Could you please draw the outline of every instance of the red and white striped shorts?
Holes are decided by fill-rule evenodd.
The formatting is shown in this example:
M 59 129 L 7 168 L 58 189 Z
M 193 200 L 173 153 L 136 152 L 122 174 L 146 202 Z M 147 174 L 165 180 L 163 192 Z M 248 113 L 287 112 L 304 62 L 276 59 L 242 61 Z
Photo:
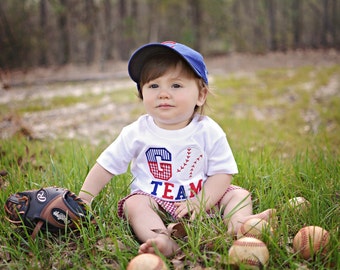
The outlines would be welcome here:
M 137 191 L 135 192 L 130 194 L 122 199 L 118 202 L 118 216 L 122 218 L 125 218 L 124 211 L 123 209 L 125 201 L 132 196 L 137 195 L 143 195 L 148 196 L 154 200 L 158 205 L 175 219 L 175 212 L 176 208 L 174 205 L 175 202 L 171 201 L 166 201 L 142 191 Z M 230 185 L 227 189 L 224 195 L 229 192 L 238 189 L 242 189 L 244 188 L 234 185 Z M 220 201 L 216 204 L 218 206 Z

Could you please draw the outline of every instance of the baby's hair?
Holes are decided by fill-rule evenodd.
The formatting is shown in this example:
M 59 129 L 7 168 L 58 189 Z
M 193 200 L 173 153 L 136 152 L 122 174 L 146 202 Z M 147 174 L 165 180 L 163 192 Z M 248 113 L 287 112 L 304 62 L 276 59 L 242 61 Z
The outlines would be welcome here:
M 153 80 L 158 78 L 166 73 L 169 69 L 174 68 L 180 65 L 183 73 L 188 76 L 196 80 L 199 91 L 201 91 L 206 88 L 210 92 L 208 86 L 201 77 L 198 76 L 188 64 L 188 63 L 181 58 L 178 54 L 166 52 L 167 53 L 158 53 L 151 56 L 142 68 L 140 79 L 139 87 L 138 96 L 143 101 L 142 87 L 147 83 Z M 205 103 L 201 106 L 196 106 L 194 112 L 203 115 Z

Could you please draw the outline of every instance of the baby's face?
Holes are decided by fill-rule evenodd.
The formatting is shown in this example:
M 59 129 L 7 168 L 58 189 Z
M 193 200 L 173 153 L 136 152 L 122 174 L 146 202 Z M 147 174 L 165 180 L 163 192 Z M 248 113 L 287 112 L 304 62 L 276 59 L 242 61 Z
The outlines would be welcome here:
M 143 102 L 144 106 L 148 114 L 152 116 L 157 126 L 162 128 L 171 130 L 180 129 L 186 126 L 191 121 L 196 105 L 201 107 L 204 103 L 206 98 L 206 91 L 199 91 L 197 80 L 195 78 L 188 75 L 184 72 L 182 72 L 182 67 L 179 65 L 170 69 L 161 76 L 146 83 L 142 86 Z

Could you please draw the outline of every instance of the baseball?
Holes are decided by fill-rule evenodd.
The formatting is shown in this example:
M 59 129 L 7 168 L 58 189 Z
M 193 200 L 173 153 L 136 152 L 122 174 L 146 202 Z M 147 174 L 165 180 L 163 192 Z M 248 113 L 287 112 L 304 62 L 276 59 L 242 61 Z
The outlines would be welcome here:
M 321 227 L 315 226 L 309 226 L 301 228 L 295 236 L 293 240 L 293 247 L 294 251 L 298 253 L 304 259 L 309 259 L 313 257 L 316 253 L 320 252 L 324 255 L 327 251 L 327 246 L 329 242 L 329 233 Z
M 265 243 L 258 239 L 250 237 L 242 237 L 234 242 L 229 251 L 229 264 L 240 266 L 241 265 L 245 265 L 250 269 L 261 269 L 268 264 L 269 256 L 269 252 L 267 247 Z
M 308 210 L 308 209 L 310 206 L 310 202 L 308 200 L 303 197 L 297 197 L 290 199 L 288 202 L 289 207 L 296 209 L 303 210 L 303 211 Z
M 267 221 L 264 220 L 259 218 L 252 218 L 248 220 L 239 228 L 237 235 L 237 239 L 239 239 L 244 236 L 249 237 L 253 237 L 258 239 L 262 239 L 262 235 L 266 233 L 270 235 L 274 234 L 273 233 L 273 229 L 272 228 Z
M 141 254 L 133 258 L 129 263 L 126 269 L 127 270 L 168 270 L 168 268 L 164 261 L 158 256 L 154 254 L 144 253 L 146 254 Z

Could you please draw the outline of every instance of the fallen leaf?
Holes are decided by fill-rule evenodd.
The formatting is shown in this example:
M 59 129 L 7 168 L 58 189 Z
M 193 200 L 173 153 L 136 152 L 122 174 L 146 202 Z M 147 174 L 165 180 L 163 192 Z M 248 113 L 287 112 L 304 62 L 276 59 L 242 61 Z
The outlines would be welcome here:
M 171 236 L 172 236 L 176 238 L 182 238 L 186 236 L 187 234 L 184 226 L 183 223 L 179 223 L 181 222 L 177 223 L 170 223 L 167 228 Z

